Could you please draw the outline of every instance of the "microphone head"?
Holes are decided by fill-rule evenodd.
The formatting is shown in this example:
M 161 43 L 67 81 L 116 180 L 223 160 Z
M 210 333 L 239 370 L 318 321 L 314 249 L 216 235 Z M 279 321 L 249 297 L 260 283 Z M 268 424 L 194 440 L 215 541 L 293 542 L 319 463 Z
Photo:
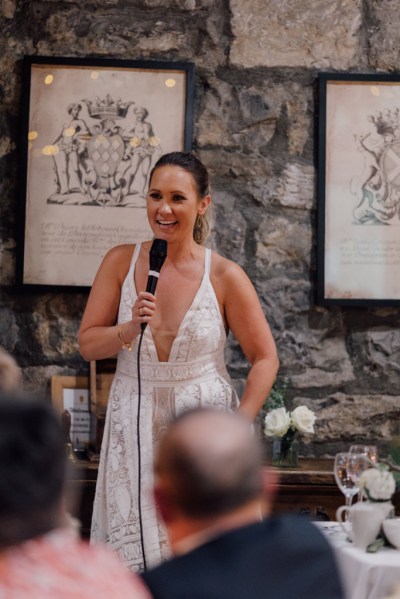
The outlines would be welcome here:
M 157 271 L 155 272 L 160 272 L 164 262 L 167 255 L 167 241 L 163 239 L 154 238 L 150 251 L 150 270 Z

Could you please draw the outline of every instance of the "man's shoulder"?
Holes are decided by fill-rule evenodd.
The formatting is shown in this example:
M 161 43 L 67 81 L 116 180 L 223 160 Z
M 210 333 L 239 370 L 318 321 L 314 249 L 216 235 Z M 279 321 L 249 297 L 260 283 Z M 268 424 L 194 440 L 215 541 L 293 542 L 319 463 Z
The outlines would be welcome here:
M 280 514 L 271 516 L 259 522 L 231 531 L 230 536 L 246 543 L 246 537 L 249 543 L 257 541 L 267 548 L 271 546 L 275 547 L 279 544 L 285 545 L 287 552 L 290 548 L 296 549 L 300 543 L 304 548 L 304 538 L 308 539 L 310 545 L 328 547 L 329 545 L 325 538 L 312 521 L 306 515 L 292 514 Z
M 265 589 L 269 588 L 269 594 L 277 599 L 293 596 L 304 599 L 314 596 L 323 584 L 326 591 L 325 599 L 342 599 L 342 592 L 336 566 L 331 548 L 318 529 L 307 517 L 285 515 L 271 517 L 263 521 L 244 526 L 210 539 L 202 545 L 185 554 L 175 557 L 161 565 L 142 574 L 143 579 L 155 599 L 185 599 L 189 596 L 193 599 L 215 598 L 228 595 L 231 599 L 241 599 L 249 597 L 256 599 L 265 597 Z
M 264 520 L 240 527 L 216 536 L 194 549 L 182 555 L 176 556 L 142 574 L 143 578 L 148 581 L 169 576 L 172 572 L 181 573 L 196 569 L 198 564 L 212 563 L 220 553 L 235 560 L 242 553 L 244 560 L 248 559 L 261 560 L 269 559 L 277 551 L 283 550 L 288 558 L 291 554 L 298 557 L 298 551 L 316 553 L 321 551 L 330 553 L 329 545 L 317 527 L 305 516 L 285 514 L 270 517 Z

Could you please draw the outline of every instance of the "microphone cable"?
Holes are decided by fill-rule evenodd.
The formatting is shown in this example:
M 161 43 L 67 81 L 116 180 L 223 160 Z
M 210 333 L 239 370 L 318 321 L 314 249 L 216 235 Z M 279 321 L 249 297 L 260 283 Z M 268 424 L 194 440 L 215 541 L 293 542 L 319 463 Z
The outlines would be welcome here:
M 140 534 L 140 540 L 142 552 L 144 570 L 147 570 L 147 566 L 144 547 L 143 522 L 142 516 L 141 493 L 142 486 L 141 483 L 141 454 L 140 431 L 141 395 L 141 386 L 140 355 L 143 337 L 147 324 L 142 322 L 140 326 L 141 330 L 138 344 L 137 357 L 137 370 L 138 392 L 137 423 L 137 439 L 138 461 L 138 503 Z M 150 267 L 146 290 L 154 295 L 156 288 L 160 271 L 167 255 L 167 242 L 158 238 L 154 239 L 149 253 L 150 263 Z
M 144 571 L 146 571 L 147 567 L 144 546 L 143 523 L 142 517 L 141 494 L 141 454 L 140 431 L 141 394 L 141 383 L 140 360 L 140 354 L 143 337 L 145 328 L 141 328 L 140 336 L 138 344 L 137 357 L 137 371 L 138 393 L 137 422 L 137 439 L 138 461 L 138 507 L 139 515 L 140 535 L 140 539 L 143 561 Z

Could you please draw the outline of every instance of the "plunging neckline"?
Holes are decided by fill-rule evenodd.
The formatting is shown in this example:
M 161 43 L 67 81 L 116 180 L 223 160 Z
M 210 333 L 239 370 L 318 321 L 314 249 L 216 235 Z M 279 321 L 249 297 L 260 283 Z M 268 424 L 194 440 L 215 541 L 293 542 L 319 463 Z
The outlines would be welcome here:
M 212 257 L 208 258 L 208 254 L 209 250 L 205 249 L 203 274 L 198 288 L 182 320 L 179 325 L 175 336 L 171 345 L 167 360 L 160 360 L 152 331 L 150 325 L 146 326 L 143 337 L 147 339 L 149 351 L 152 355 L 153 360 L 160 364 L 167 364 L 175 361 L 179 346 L 179 340 L 182 336 L 182 332 L 186 327 L 192 312 L 196 307 L 200 299 L 202 291 L 209 276 L 210 264 L 207 269 L 207 260 L 209 263 Z M 140 252 L 140 248 L 134 262 L 134 266 L 132 274 L 132 284 L 137 298 L 138 296 L 135 278 L 135 272 L 137 259 Z

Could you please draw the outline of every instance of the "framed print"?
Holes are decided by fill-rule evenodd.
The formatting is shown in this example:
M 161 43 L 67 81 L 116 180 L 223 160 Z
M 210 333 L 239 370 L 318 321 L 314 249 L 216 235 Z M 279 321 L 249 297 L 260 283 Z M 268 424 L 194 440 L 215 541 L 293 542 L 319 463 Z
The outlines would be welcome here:
M 319 76 L 318 200 L 318 234 L 317 243 L 318 259 L 317 302 L 324 305 L 400 305 L 400 75 L 324 73 Z
M 66 409 L 69 413 L 71 419 L 70 436 L 73 449 L 78 450 L 86 450 L 89 445 L 91 429 L 91 421 L 89 397 L 89 382 L 87 377 L 63 376 L 53 376 L 51 380 L 51 391 L 52 403 L 56 410 L 61 416 Z
M 104 254 L 115 245 L 142 241 L 152 236 L 147 220 L 145 197 L 149 174 L 157 159 L 166 152 L 191 149 L 194 71 L 193 63 L 33 57 L 25 57 L 23 65 L 23 115 L 21 131 L 21 212 L 17 262 L 17 278 L 20 285 L 38 288 L 83 289 L 90 287 Z

